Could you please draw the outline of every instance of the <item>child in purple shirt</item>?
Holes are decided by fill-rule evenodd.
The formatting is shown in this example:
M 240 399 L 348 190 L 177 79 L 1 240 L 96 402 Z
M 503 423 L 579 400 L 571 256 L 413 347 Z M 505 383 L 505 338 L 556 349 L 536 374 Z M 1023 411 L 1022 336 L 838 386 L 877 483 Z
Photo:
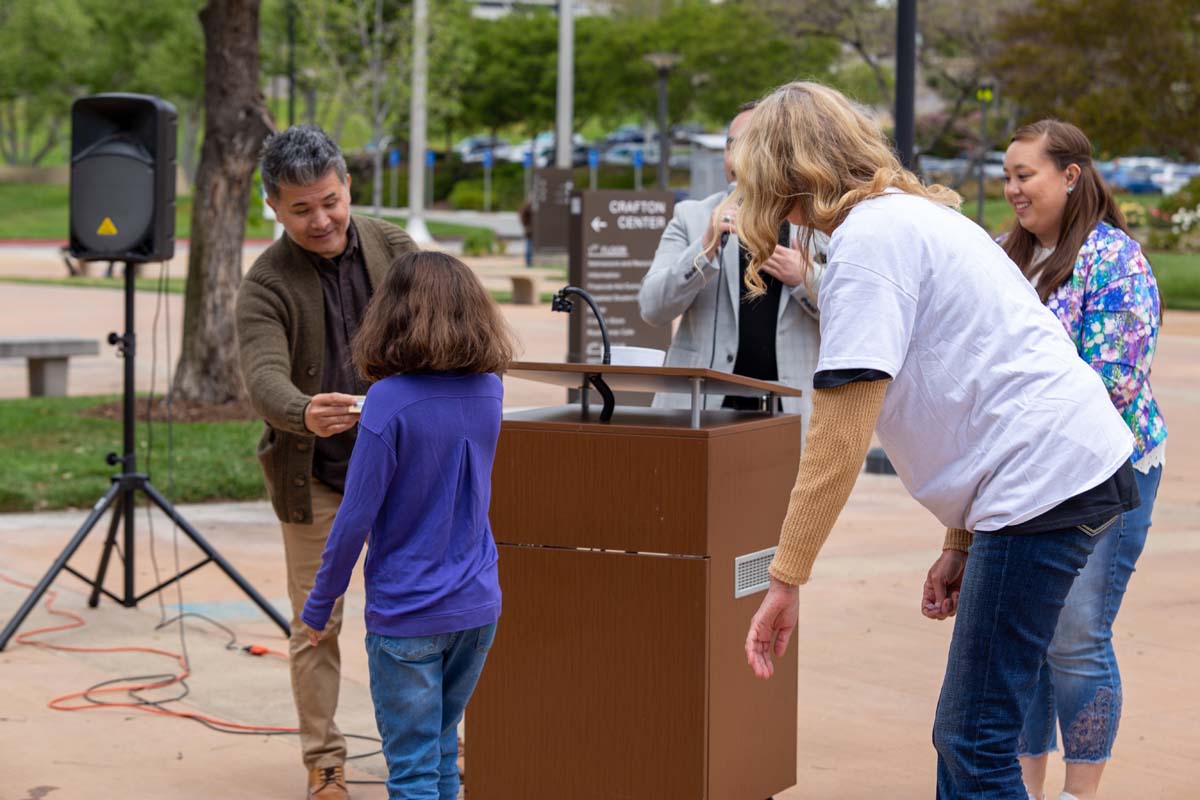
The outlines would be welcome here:
M 329 536 L 321 566 L 301 616 L 313 642 L 318 641 L 336 600 L 344 593 L 365 541 L 369 540 L 365 566 L 367 648 L 372 699 L 389 771 L 389 798 L 451 800 L 458 797 L 457 726 L 480 675 L 493 638 L 501 606 L 496 550 L 489 523 L 490 479 L 502 414 L 502 374 L 513 356 L 513 339 L 497 307 L 471 271 L 458 260 L 435 251 L 401 255 L 370 303 L 352 346 L 355 367 L 372 383 L 362 407 L 358 436 L 350 462 L 343 501 Z

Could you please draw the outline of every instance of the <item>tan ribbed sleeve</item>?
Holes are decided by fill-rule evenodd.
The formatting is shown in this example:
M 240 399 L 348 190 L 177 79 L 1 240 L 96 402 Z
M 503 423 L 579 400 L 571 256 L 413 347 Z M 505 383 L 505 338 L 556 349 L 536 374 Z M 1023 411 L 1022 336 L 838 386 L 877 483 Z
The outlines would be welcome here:
M 787 514 L 782 526 L 779 546 L 770 568 L 771 576 L 785 583 L 796 585 L 807 582 L 816 556 L 844 505 L 862 467 L 876 421 L 879 415 L 889 380 L 855 382 L 831 389 L 815 389 L 813 395 L 812 416 Z
M 973 539 L 973 535 L 970 531 L 963 529 L 947 528 L 943 549 L 951 549 L 966 552 L 969 548 Z

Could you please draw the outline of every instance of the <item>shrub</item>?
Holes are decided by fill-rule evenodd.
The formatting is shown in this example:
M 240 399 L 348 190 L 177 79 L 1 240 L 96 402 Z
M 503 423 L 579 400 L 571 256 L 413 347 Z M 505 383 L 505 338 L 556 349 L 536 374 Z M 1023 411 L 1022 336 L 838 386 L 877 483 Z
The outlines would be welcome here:
M 519 172 L 514 175 L 497 172 L 493 174 L 491 206 L 492 210 L 516 210 L 522 203 L 524 194 L 523 175 Z M 450 192 L 448 199 L 451 206 L 457 209 L 483 210 L 484 206 L 483 178 L 470 178 L 457 182 Z
M 504 253 L 504 244 L 495 235 L 491 229 L 473 228 L 464 236 L 461 253 L 465 256 L 480 256 Z
M 1167 220 L 1181 209 L 1194 208 L 1200 204 L 1200 175 L 1191 180 L 1173 194 L 1164 196 L 1157 207 L 1161 213 L 1160 219 Z
M 1200 222 L 1197 218 L 1197 214 L 1200 210 L 1200 176 L 1191 180 L 1175 193 L 1163 197 L 1158 206 L 1150 211 L 1150 221 L 1151 229 L 1147 244 L 1151 249 L 1172 250 L 1184 252 L 1200 252 Z
M 1132 228 L 1139 228 L 1146 227 L 1149 222 L 1150 216 L 1145 207 L 1140 203 L 1133 201 L 1120 201 L 1118 204 L 1120 210 L 1124 216 L 1128 225 Z

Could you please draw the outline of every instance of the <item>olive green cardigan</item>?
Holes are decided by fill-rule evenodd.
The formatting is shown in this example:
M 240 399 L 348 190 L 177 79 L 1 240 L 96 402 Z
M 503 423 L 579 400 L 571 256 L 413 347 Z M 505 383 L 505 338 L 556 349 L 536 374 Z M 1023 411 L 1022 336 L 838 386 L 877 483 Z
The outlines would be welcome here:
M 261 254 L 244 277 L 237 298 L 236 321 L 241 371 L 252 405 L 267 424 L 257 450 L 274 510 L 281 522 L 312 523 L 311 483 L 314 435 L 305 428 L 304 413 L 312 395 L 320 393 L 324 351 L 324 308 L 321 281 L 306 252 L 285 235 Z M 396 256 L 418 248 L 401 228 L 368 217 L 353 217 L 373 291 L 386 274 Z

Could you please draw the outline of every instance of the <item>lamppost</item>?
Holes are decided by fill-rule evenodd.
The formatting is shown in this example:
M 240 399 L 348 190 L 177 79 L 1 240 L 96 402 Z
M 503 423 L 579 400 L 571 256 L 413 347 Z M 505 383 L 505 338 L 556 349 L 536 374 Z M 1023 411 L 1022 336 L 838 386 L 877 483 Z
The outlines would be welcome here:
M 978 172 L 977 212 L 977 224 L 984 226 L 985 183 L 985 168 L 988 151 L 988 146 L 986 116 L 988 106 L 992 103 L 994 96 L 993 86 L 990 81 L 983 81 L 976 91 L 976 97 L 980 104 L 980 117 L 981 121 L 980 134 L 980 154 Z
M 290 127 L 295 124 L 295 88 L 296 84 L 295 69 L 295 5 L 294 0 L 289 0 L 286 7 L 287 19 L 287 63 L 288 85 L 288 126 Z
M 670 165 L 670 145 L 667 124 L 667 80 L 670 70 L 680 61 L 679 54 L 660 52 L 645 54 L 644 58 L 655 68 L 658 79 L 657 89 L 658 95 L 658 122 L 660 151 L 657 172 L 658 179 L 657 184 L 660 190 L 667 191 Z
M 897 7 L 897 31 L 895 65 L 896 70 L 894 119 L 897 151 L 903 165 L 910 170 L 914 168 L 915 118 L 915 73 L 917 34 L 917 0 L 899 0 Z
M 373 212 L 376 217 L 381 216 L 382 196 L 383 190 L 382 185 L 383 159 L 392 138 L 390 135 L 384 135 L 374 143 L 373 158 L 373 189 L 372 194 Z

